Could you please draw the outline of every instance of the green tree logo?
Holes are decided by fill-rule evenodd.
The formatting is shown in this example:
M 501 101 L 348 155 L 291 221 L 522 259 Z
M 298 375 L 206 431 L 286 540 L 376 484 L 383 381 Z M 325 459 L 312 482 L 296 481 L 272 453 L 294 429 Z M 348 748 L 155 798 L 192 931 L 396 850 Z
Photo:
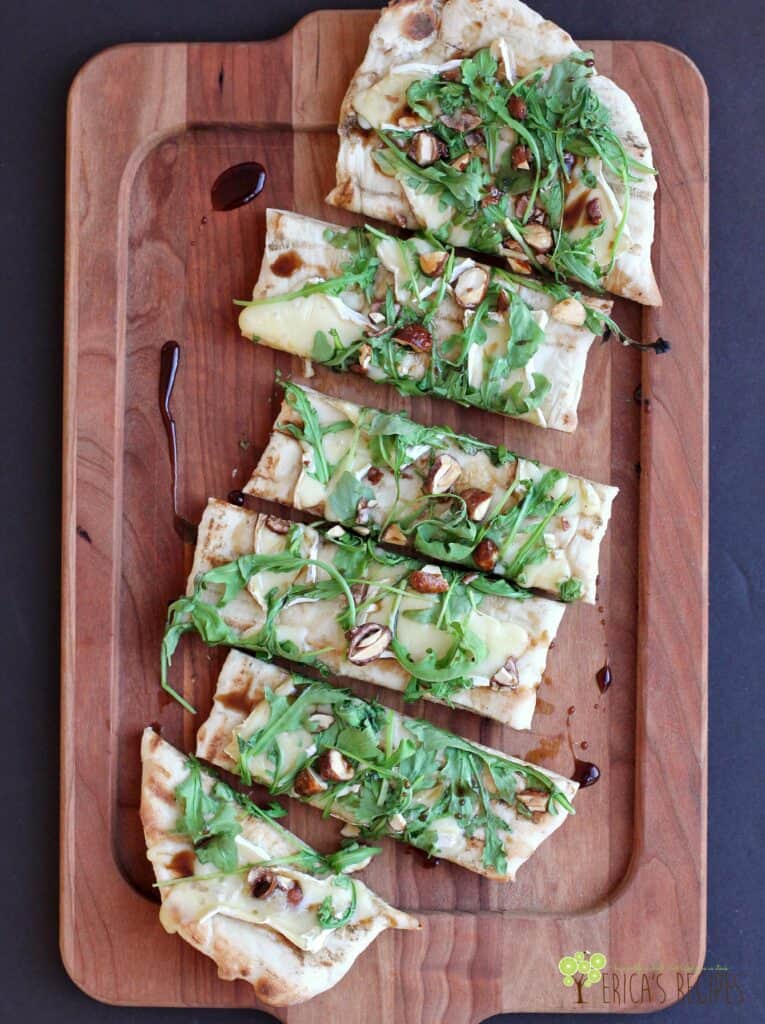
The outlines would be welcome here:
M 558 968 L 563 977 L 563 984 L 567 987 L 577 986 L 577 1004 L 584 1004 L 582 992 L 583 988 L 588 988 L 602 980 L 602 971 L 608 961 L 603 953 L 576 952 L 573 956 L 565 956 L 559 961 Z

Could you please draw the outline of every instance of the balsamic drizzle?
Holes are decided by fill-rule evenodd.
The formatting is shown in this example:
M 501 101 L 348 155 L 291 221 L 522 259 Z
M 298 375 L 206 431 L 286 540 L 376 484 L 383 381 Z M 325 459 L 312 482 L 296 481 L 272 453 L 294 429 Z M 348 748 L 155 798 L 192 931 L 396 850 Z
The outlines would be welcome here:
M 159 406 L 167 438 L 171 467 L 171 492 L 174 528 L 179 537 L 186 543 L 196 543 L 197 527 L 178 513 L 177 501 L 178 477 L 177 429 L 170 405 L 180 360 L 180 344 L 171 340 L 164 343 L 161 350 L 159 385 Z
M 211 200 L 214 211 L 231 211 L 246 205 L 257 197 L 263 190 L 267 177 L 265 168 L 258 162 L 253 161 L 236 164 L 226 169 L 217 177 L 211 189 Z

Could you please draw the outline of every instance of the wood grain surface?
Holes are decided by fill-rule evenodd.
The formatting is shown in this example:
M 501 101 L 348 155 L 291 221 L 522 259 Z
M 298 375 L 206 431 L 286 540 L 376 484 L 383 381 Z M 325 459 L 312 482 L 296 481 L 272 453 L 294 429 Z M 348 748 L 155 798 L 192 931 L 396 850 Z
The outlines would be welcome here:
M 289 35 L 267 43 L 136 45 L 108 50 L 83 67 L 71 90 L 68 141 L 62 668 L 61 948 L 67 970 L 78 984 L 98 999 L 126 1005 L 255 1006 L 251 988 L 218 980 L 213 965 L 160 927 L 137 813 L 140 731 L 152 721 L 185 750 L 207 710 L 223 653 L 187 640 L 175 661 L 174 679 L 201 709 L 197 721 L 159 695 L 158 653 L 167 602 L 182 591 L 192 552 L 173 532 L 168 455 L 157 403 L 160 346 L 171 337 L 183 346 L 174 406 L 180 437 L 180 507 L 196 520 L 207 498 L 241 486 L 255 464 L 276 410 L 274 369 L 300 374 L 300 364 L 240 339 L 232 299 L 250 295 L 263 246 L 265 206 L 282 206 L 330 220 L 354 221 L 323 203 L 334 176 L 336 112 L 350 76 L 364 52 L 373 12 L 324 12 L 306 17 Z M 323 1021 L 472 1024 L 501 1011 L 645 1011 L 675 1000 L 677 972 L 694 977 L 703 963 L 705 935 L 708 305 L 707 298 L 707 100 L 700 74 L 681 53 L 653 43 L 593 43 L 600 70 L 629 90 L 641 110 L 661 173 L 655 262 L 666 305 L 658 311 L 617 303 L 617 318 L 632 333 L 672 339 L 672 352 L 660 358 L 600 344 L 590 354 L 577 433 L 568 436 L 430 399 L 405 400 L 391 390 L 319 369 L 313 385 L 366 404 L 406 409 L 423 422 L 441 422 L 621 488 L 603 554 L 598 607 L 571 607 L 549 660 L 533 731 L 521 734 L 446 708 L 415 706 L 415 712 L 464 734 L 571 775 L 574 753 L 599 764 L 603 778 L 576 799 L 577 813 L 524 867 L 515 886 L 494 884 L 448 865 L 432 870 L 391 842 L 365 875 L 381 896 L 421 916 L 423 932 L 382 935 L 337 988 L 302 1007 L 270 1012 L 295 1024 Z M 253 204 L 228 214 L 211 210 L 210 186 L 222 169 L 251 158 L 268 168 L 267 188 Z M 603 984 L 584 991 L 585 1005 L 561 982 L 558 959 L 577 950 L 601 951 L 609 958 Z M 338 827 L 307 807 L 290 806 L 288 825 L 319 848 L 334 845 Z M 624 1001 L 622 976 L 639 968 L 651 981 L 643 1002 Z M 615 679 L 602 697 L 594 674 L 608 659 Z

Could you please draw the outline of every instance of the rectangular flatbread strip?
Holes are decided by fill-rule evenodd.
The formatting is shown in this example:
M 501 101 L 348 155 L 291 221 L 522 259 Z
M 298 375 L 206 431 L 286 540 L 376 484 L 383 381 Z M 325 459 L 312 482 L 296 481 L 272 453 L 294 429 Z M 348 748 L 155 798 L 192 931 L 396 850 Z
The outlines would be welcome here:
M 167 932 L 175 933 L 216 963 L 221 979 L 248 981 L 261 1001 L 280 1006 L 303 1002 L 337 984 L 375 937 L 387 928 L 418 929 L 419 921 L 384 902 L 361 882 L 337 875 L 316 876 L 311 864 L 324 861 L 303 842 L 263 814 L 248 813 L 231 796 L 230 788 L 214 780 L 151 729 L 144 730 L 141 749 L 143 767 L 140 811 L 149 859 L 154 869 L 162 902 L 159 919 Z M 206 832 L 196 842 L 189 833 L 196 806 L 200 811 Z M 348 917 L 341 925 L 335 922 L 342 916 Z
M 335 527 L 343 535 L 334 538 L 308 527 L 210 499 L 202 519 L 186 596 L 171 604 L 162 655 L 163 683 L 174 650 L 183 633 L 195 631 L 208 643 L 242 647 L 255 653 L 315 666 L 404 693 L 406 700 L 422 698 L 463 708 L 522 730 L 530 727 L 548 650 L 566 608 L 564 604 L 530 596 L 504 581 L 427 565 L 402 555 L 393 555 Z
M 656 184 L 650 144 L 636 107 L 626 92 L 596 71 L 592 54 L 583 53 L 567 33 L 517 0 L 410 0 L 387 6 L 371 33 L 368 50 L 348 89 L 340 111 L 336 187 L 327 198 L 330 204 L 408 228 L 427 228 L 456 245 L 504 256 L 517 271 L 540 269 L 650 305 L 662 304 L 651 264 Z
M 446 428 L 416 424 L 403 413 L 389 413 L 362 407 L 290 382 L 284 384 L 286 394 L 267 446 L 243 492 L 310 512 L 389 543 L 407 545 L 426 557 L 492 572 L 566 600 L 595 601 L 600 548 L 618 489 L 564 473 Z
M 568 817 L 578 785 L 573 781 L 376 704 L 372 704 L 324 682 L 312 682 L 239 652 L 230 652 L 219 678 L 211 714 L 198 733 L 197 754 L 249 781 L 261 782 L 277 792 L 287 792 L 351 824 L 351 834 L 392 837 L 495 880 L 513 880 L 519 867 Z
M 574 293 L 564 286 L 481 265 L 430 238 L 396 238 L 370 227 L 346 229 L 285 211 L 268 210 L 265 252 L 251 303 L 245 304 L 238 323 L 244 336 L 265 345 L 325 364 L 336 370 L 363 374 L 373 381 L 391 384 L 404 394 L 428 394 L 485 409 L 563 431 L 575 430 L 588 350 L 597 334 L 618 329 L 609 316 L 611 302 Z

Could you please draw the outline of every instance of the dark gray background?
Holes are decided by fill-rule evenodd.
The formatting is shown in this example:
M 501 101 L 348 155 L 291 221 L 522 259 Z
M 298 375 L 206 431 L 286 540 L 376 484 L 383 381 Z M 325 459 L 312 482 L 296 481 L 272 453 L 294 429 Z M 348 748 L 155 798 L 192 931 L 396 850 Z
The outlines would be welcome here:
M 0 634 L 4 671 L 0 689 L 0 787 L 4 826 L 0 854 L 0 885 L 3 891 L 0 1019 L 41 1022 L 153 1022 L 222 1020 L 225 1013 L 118 1009 L 94 1003 L 73 986 L 60 964 L 57 947 L 57 910 L 59 525 L 65 107 L 68 86 L 81 63 L 106 46 L 129 41 L 260 39 L 286 32 L 301 14 L 320 7 L 377 7 L 377 2 L 285 0 L 234 2 L 138 0 L 5 0 L 0 15 L 2 33 L 0 166 L 3 340 L 0 349 L 0 462 L 4 508 L 0 568 Z M 765 821 L 759 787 L 762 783 L 765 530 L 763 526 L 763 355 L 765 351 L 762 237 L 765 147 L 763 140 L 765 21 L 761 0 L 642 0 L 637 4 L 538 0 L 536 7 L 580 38 L 657 39 L 686 51 L 701 68 L 710 90 L 712 138 L 712 410 L 709 929 L 707 964 L 727 965 L 742 995 L 714 999 L 707 980 L 687 999 L 663 1014 L 671 1022 L 756 1021 L 765 1019 L 763 888 Z M 680 508 L 666 510 L 666 516 L 683 516 Z

